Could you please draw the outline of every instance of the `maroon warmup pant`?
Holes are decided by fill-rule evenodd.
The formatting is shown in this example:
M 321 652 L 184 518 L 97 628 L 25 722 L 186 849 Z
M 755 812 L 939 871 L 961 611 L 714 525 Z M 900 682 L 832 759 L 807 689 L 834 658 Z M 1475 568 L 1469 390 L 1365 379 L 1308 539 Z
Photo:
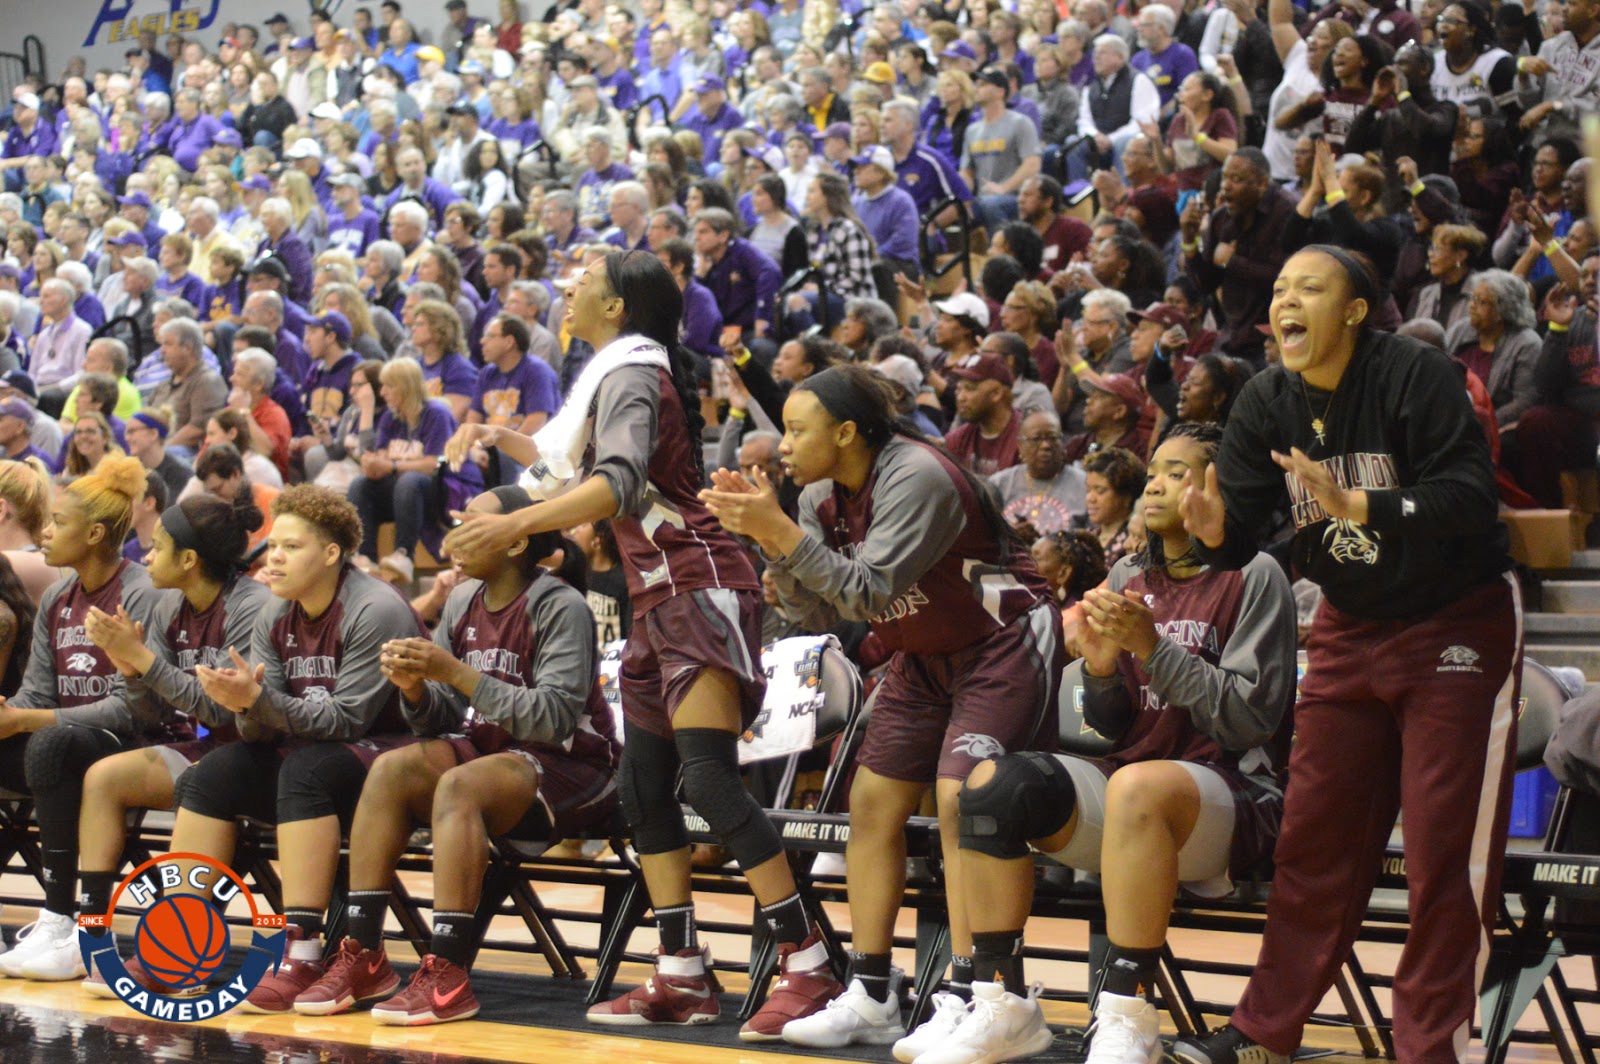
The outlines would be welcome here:
M 1367 622 L 1348 617 L 1324 602 L 1313 625 L 1295 721 L 1296 731 L 1266 928 L 1257 966 L 1231 1022 L 1239 1031 L 1277 1053 L 1297 1050 L 1306 1020 L 1329 989 L 1358 932 L 1397 810 L 1403 812 L 1411 929 L 1395 975 L 1393 1007 L 1397 1056 L 1407 1064 L 1463 1061 L 1494 916 L 1508 820 L 1522 638 L 1520 596 L 1510 575 L 1475 589 L 1433 615 L 1407 621 Z

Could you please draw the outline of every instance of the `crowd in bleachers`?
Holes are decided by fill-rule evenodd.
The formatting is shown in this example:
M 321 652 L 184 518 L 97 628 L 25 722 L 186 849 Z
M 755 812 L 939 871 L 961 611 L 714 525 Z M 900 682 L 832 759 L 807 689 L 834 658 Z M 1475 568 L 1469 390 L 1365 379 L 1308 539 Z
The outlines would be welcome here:
M 459 660 L 493 653 L 472 631 L 525 594 L 499 645 L 560 629 L 565 649 L 538 666 L 592 675 L 595 647 L 636 636 L 635 596 L 672 566 L 641 576 L 611 520 L 684 525 L 651 472 L 610 511 L 527 537 L 508 557 L 452 530 L 528 509 L 548 469 L 514 442 L 545 430 L 575 393 L 604 439 L 610 393 L 597 393 L 599 292 L 624 297 L 616 251 L 658 259 L 677 291 L 668 377 L 642 446 L 657 461 L 657 413 L 689 426 L 677 471 L 744 548 L 736 564 L 762 574 L 762 639 L 832 634 L 869 679 L 899 674 L 904 634 L 790 556 L 775 518 L 746 518 L 735 495 L 770 484 L 782 520 L 813 533 L 807 485 L 839 474 L 796 441 L 814 420 L 895 422 L 946 460 L 972 530 L 998 514 L 979 553 L 1000 551 L 991 578 L 1038 588 L 1066 655 L 1132 678 L 1152 652 L 1103 597 L 1134 594 L 1150 569 L 1191 580 L 1216 547 L 1177 511 L 1184 470 L 1204 478 L 1246 384 L 1284 361 L 1270 309 L 1296 251 L 1332 245 L 1364 313 L 1346 324 L 1411 338 L 1448 358 L 1447 391 L 1466 391 L 1492 458 L 1500 508 L 1561 507 L 1564 472 L 1594 473 L 1600 398 L 1596 294 L 1600 256 L 1579 123 L 1600 110 L 1600 2 L 1292 0 L 962 0 L 582 1 L 540 12 L 503 0 L 494 19 L 449 0 L 445 28 L 424 41 L 397 0 L 367 8 L 213 27 L 203 37 L 143 33 L 114 70 L 71 59 L 57 77 L 30 75 L 6 103 L 0 161 L 0 696 L 0 785 L 46 797 L 69 790 L 60 772 L 193 737 L 169 733 L 177 711 L 222 735 L 356 739 L 368 729 L 441 735 L 487 711 Z M 470 756 L 425 744 L 350 768 L 369 793 L 301 797 L 282 829 L 314 850 L 333 814 L 392 841 L 436 787 L 478 787 L 476 804 L 451 807 L 494 833 L 581 829 L 582 816 L 495 820 L 544 777 L 468 770 Z M 388 851 L 352 870 L 352 954 L 321 966 L 321 888 L 286 875 L 298 966 L 252 1002 L 265 1011 L 340 1011 L 352 989 L 323 983 L 378 947 Z M 747 1034 L 819 1045 L 895 1040 L 888 952 L 865 950 L 849 989 L 819 979 L 779 1000 L 799 1034 L 758 1018 Z M 1026 1012 L 1020 968 L 996 967 L 1017 927 L 959 927 L 951 995 L 900 1058 L 938 1064 L 994 1052 L 993 1031 L 968 1032 L 973 961 Z M 1271 667 L 1207 729 L 1237 793 L 1277 794 L 1282 760 L 1238 758 L 1274 742 L 1284 677 Z M 78 863 L 78 795 L 43 816 L 47 864 L 68 884 L 0 973 L 59 979 Z M 223 632 L 213 602 L 250 602 L 237 568 L 282 599 L 231 658 L 189 660 L 184 683 L 163 674 L 131 633 Z M 332 598 L 370 689 L 337 697 L 337 722 L 282 669 L 302 619 L 310 632 Z M 557 746 L 588 734 L 587 769 L 610 773 L 618 751 L 584 688 L 555 694 L 559 712 L 497 693 L 504 741 Z M 1293 655 L 1290 590 L 1237 554 L 1244 605 L 1225 624 L 1258 661 Z M 39 660 L 79 599 L 97 618 L 73 637 L 95 649 L 96 701 L 60 702 L 70 680 Z M 182 806 L 182 837 L 209 854 L 238 805 L 185 799 L 176 773 L 161 786 L 120 792 L 126 805 Z M 188 788 L 279 768 L 210 747 L 184 752 Z M 464 952 L 448 948 L 385 1022 L 428 1022 L 422 988 L 453 985 Z M 1272 512 L 1261 541 L 1290 577 L 1316 582 L 1291 546 L 1300 513 Z M 1139 736 L 1104 689 L 1097 719 L 1143 757 L 1206 760 Z M 1153 1015 L 1129 1005 L 1121 1048 L 1103 1035 L 1098 1062 L 1145 1059 Z M 1308 375 L 1296 392 L 1320 444 L 1342 397 Z M 27 742 L 93 704 L 111 740 Z M 715 1015 L 627 998 L 607 1022 L 703 1021 Z M 670 976 L 702 979 L 690 914 L 687 933 L 662 931 Z M 1129 971 L 1107 1000 L 1139 999 L 1152 950 L 1122 941 Z M 477 887 L 441 887 L 441 935 L 459 934 Z M 957 770 L 939 759 L 939 803 L 955 856 Z M 98 902 L 115 860 L 84 850 L 85 897 Z M 785 965 L 818 948 L 791 912 L 784 920 Z M 273 748 L 303 779 L 350 767 Z M 967 861 L 1018 856 L 960 830 Z M 1241 661 L 1208 643 L 1209 665 L 1225 676 Z M 539 561 L 586 595 L 552 592 Z M 262 687 L 245 664 L 277 661 Z M 903 454 L 876 438 L 872 461 Z

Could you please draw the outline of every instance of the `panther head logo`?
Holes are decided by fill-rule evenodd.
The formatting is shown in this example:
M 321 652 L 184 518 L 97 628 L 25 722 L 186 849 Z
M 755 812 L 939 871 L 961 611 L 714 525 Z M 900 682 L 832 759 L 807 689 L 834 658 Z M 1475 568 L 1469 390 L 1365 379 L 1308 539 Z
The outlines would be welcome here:
M 68 657 L 66 664 L 67 671 L 88 673 L 94 670 L 96 663 L 92 654 L 85 652 L 75 652 Z
M 1006 752 L 1004 746 L 994 737 L 977 733 L 967 732 L 958 737 L 952 745 L 952 750 L 980 760 L 1002 756 Z
M 1480 656 L 1477 652 L 1465 646 L 1454 645 L 1447 648 L 1441 655 L 1441 662 L 1445 664 L 1468 666 L 1474 665 Z

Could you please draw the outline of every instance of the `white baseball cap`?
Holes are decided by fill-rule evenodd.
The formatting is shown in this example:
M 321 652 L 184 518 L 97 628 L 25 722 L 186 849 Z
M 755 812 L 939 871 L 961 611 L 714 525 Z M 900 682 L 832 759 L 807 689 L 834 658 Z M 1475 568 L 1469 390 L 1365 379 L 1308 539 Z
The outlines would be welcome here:
M 311 158 L 321 159 L 323 154 L 321 148 L 316 141 L 308 138 L 301 138 L 293 143 L 285 153 L 285 158 L 292 160 Z
M 41 105 L 39 97 L 35 94 L 30 92 L 21 93 L 14 97 L 14 104 L 16 106 L 38 111 Z
M 974 321 L 982 328 L 987 328 L 990 320 L 988 307 L 982 298 L 972 293 L 964 292 L 931 304 L 936 311 L 958 317 L 966 317 Z
M 314 107 L 310 113 L 310 117 L 338 121 L 343 118 L 343 112 L 337 104 L 325 101 Z

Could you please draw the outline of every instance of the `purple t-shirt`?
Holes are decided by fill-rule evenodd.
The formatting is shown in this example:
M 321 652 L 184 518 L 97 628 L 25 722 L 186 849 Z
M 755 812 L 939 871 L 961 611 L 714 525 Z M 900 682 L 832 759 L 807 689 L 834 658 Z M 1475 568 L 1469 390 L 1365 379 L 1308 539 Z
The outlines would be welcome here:
M 392 459 L 408 459 L 426 456 L 442 456 L 446 444 L 457 427 L 457 423 L 448 406 L 442 400 L 428 400 L 415 427 L 408 425 L 392 410 L 385 410 L 377 424 L 376 449 Z M 482 487 L 481 471 L 474 463 L 466 462 L 458 472 L 445 467 L 444 476 L 449 497 L 448 506 L 454 509 L 462 508 Z
M 447 395 L 461 395 L 472 396 L 476 394 L 478 374 L 470 362 L 459 353 L 449 353 L 432 365 L 422 362 L 426 393 L 430 399 L 440 399 Z
M 488 424 L 518 426 L 525 417 L 537 413 L 553 415 L 561 403 L 559 377 L 540 357 L 525 355 L 509 372 L 489 364 L 480 373 L 471 409 L 482 415 Z
M 334 420 L 338 419 L 347 400 L 353 371 L 360 363 L 361 359 L 352 352 L 347 352 L 330 369 L 319 360 L 312 367 L 306 378 L 303 396 L 307 416 Z

